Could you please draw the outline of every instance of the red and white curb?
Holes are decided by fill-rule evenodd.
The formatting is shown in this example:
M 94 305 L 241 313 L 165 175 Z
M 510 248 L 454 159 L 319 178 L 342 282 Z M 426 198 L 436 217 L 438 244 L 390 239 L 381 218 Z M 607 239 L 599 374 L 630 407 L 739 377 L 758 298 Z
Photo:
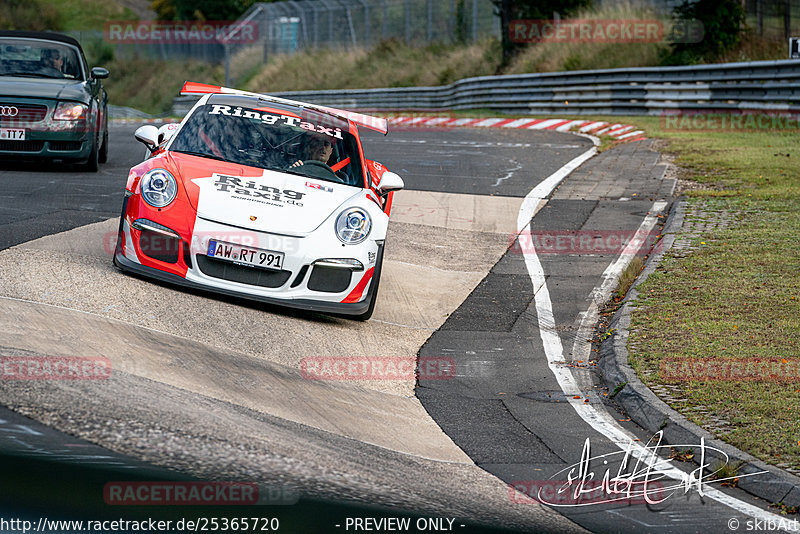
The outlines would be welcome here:
M 503 118 L 463 118 L 441 117 L 413 117 L 400 116 L 387 119 L 390 125 L 405 127 L 426 127 L 449 128 L 461 127 L 480 128 L 504 128 L 565 131 L 577 130 L 578 132 L 598 136 L 602 135 L 609 136 L 618 140 L 635 141 L 642 140 L 647 138 L 643 130 L 636 130 L 634 126 L 624 124 L 593 121 L 572 120 L 556 118 L 546 119 L 524 118 L 517 119 Z
M 524 118 L 517 119 L 509 118 L 462 118 L 421 116 L 414 117 L 398 116 L 387 119 L 390 125 L 406 128 L 411 127 L 425 127 L 448 128 L 464 127 L 475 128 L 503 128 L 545 130 L 551 130 L 563 132 L 572 131 L 598 136 L 608 136 L 620 141 L 637 141 L 647 139 L 644 130 L 636 130 L 634 126 L 617 123 L 611 123 L 599 121 L 586 121 L 555 118 L 546 119 Z M 117 124 L 127 124 L 132 123 L 149 124 L 170 122 L 170 119 L 161 119 L 117 118 L 110 121 Z

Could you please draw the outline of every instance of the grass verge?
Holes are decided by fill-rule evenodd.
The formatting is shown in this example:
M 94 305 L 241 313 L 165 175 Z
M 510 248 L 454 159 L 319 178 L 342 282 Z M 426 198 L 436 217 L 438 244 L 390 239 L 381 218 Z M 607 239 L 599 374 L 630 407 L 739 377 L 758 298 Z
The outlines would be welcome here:
M 657 118 L 615 118 L 619 121 L 642 126 L 650 136 L 668 140 L 668 151 L 677 155 L 676 163 L 687 171 L 685 177 L 706 187 L 687 192 L 698 232 L 690 236 L 694 249 L 685 257 L 674 249 L 641 287 L 632 320 L 629 348 L 631 364 L 647 385 L 668 387 L 671 392 L 666 402 L 697 424 L 711 427 L 718 437 L 763 460 L 800 473 L 800 377 L 787 366 L 775 376 L 762 375 L 753 380 L 730 380 L 731 375 L 707 376 L 703 379 L 669 379 L 660 371 L 667 358 L 719 363 L 772 358 L 794 364 L 800 357 L 800 167 L 795 163 L 799 157 L 796 128 L 733 132 L 691 130 L 665 131 Z M 718 220 L 725 213 L 732 223 L 723 228 L 702 229 L 706 223 Z

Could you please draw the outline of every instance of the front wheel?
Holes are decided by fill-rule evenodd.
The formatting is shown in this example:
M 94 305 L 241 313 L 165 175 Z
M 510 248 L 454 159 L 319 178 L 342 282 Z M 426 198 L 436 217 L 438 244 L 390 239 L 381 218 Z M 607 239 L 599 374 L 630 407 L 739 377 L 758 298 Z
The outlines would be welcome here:
M 86 163 L 82 165 L 83 169 L 90 172 L 98 172 L 99 168 L 99 155 L 98 142 L 99 144 L 98 136 L 95 136 L 92 145 L 90 154 L 88 159 Z

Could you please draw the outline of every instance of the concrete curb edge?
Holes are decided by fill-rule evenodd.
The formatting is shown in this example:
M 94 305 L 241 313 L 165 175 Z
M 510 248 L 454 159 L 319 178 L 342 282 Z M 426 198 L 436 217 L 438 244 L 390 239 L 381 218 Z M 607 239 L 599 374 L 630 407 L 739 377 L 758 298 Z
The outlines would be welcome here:
M 674 202 L 664 227 L 661 245 L 648 259 L 644 268 L 629 291 L 622 306 L 614 315 L 610 325 L 614 330 L 614 334 L 603 341 L 600 347 L 598 369 L 603 384 L 613 390 L 624 383 L 613 399 L 625 410 L 632 420 L 650 433 L 663 432 L 663 442 L 667 444 L 700 444 L 701 438 L 710 446 L 727 453 L 729 462 L 743 462 L 738 472 L 741 476 L 766 471 L 762 474 L 741 477 L 736 486 L 750 494 L 772 503 L 781 503 L 793 507 L 800 507 L 800 478 L 760 460 L 714 437 L 712 433 L 691 422 L 684 416 L 670 407 L 649 389 L 639 378 L 628 362 L 627 344 L 633 307 L 631 303 L 638 295 L 637 287 L 652 274 L 674 242 L 683 225 L 686 200 L 679 200 Z M 706 449 L 706 455 L 710 463 L 725 459 L 722 455 Z

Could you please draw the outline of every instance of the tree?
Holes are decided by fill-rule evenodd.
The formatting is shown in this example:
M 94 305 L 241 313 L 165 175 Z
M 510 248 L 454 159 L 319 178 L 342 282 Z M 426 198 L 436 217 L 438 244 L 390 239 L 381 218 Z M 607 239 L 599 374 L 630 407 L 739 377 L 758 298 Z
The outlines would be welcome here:
M 236 20 L 254 4 L 256 0 L 151 0 L 151 6 L 161 20 L 204 20 L 225 21 Z
M 739 44 L 741 40 L 741 34 L 745 17 L 745 13 L 740 0 L 698 0 L 694 2 L 685 1 L 676 7 L 673 13 L 677 23 L 686 25 L 691 21 L 698 21 L 702 24 L 704 31 L 703 39 L 698 43 L 675 42 L 671 44 L 671 53 L 663 62 L 667 64 L 689 64 L 714 60 Z
M 62 29 L 57 10 L 47 3 L 40 0 L 3 0 L 0 12 L 0 28 L 7 30 L 22 30 L 41 31 L 45 30 L 58 31 Z
M 560 17 L 568 17 L 583 8 L 592 7 L 593 0 L 492 0 L 495 7 L 495 15 L 500 17 L 501 23 L 503 59 L 503 65 L 507 65 L 514 55 L 526 45 L 522 43 L 517 43 L 511 40 L 509 29 L 511 22 L 522 19 L 549 20 L 553 18 L 557 12 Z

